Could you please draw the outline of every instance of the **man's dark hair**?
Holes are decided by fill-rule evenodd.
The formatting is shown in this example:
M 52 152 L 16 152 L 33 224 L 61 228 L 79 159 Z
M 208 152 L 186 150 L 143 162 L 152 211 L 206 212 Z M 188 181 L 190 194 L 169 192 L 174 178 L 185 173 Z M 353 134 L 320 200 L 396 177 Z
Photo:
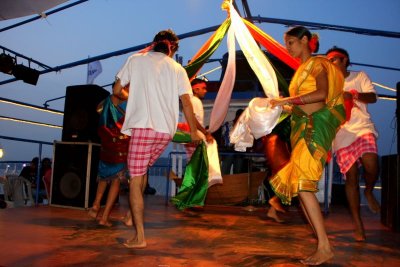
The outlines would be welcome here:
M 193 86 L 200 83 L 206 83 L 206 81 L 202 79 L 198 78 L 196 78 L 191 81 L 191 86 Z
M 179 39 L 174 32 L 170 29 L 166 30 L 163 30 L 156 34 L 153 40 L 155 44 L 153 50 L 157 52 L 161 52 L 165 54 L 169 54 L 170 50 L 170 47 L 173 52 L 174 52 L 178 50 L 179 46 Z
M 338 52 L 346 56 L 348 59 L 346 66 L 347 68 L 350 64 L 350 60 L 349 53 L 345 49 L 335 46 L 334 46 L 328 50 L 325 54 L 327 55 L 332 52 Z

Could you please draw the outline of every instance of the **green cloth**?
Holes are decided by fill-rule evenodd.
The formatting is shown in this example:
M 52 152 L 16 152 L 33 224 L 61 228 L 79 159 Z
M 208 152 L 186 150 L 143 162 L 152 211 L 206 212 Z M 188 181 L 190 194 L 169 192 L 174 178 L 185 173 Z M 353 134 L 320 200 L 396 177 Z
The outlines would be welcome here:
M 220 26 L 216 31 L 214 36 L 206 50 L 202 52 L 202 54 L 194 60 L 190 61 L 188 65 L 184 67 L 187 73 L 189 78 L 195 78 L 196 73 L 198 72 L 207 61 L 220 45 L 226 34 L 228 30 L 231 23 L 231 19 L 226 19 Z
M 181 131 L 178 130 L 173 137 L 172 141 L 178 143 L 187 143 L 191 142 L 191 137 L 189 133 Z
M 204 206 L 204 202 L 207 194 L 208 186 L 208 161 L 206 147 L 206 145 L 203 141 L 196 149 L 186 167 L 184 176 L 181 187 L 180 186 L 179 191 L 176 196 L 171 199 L 171 202 L 176 205 L 177 209 L 183 210 L 187 208 L 194 207 Z
M 291 119 L 292 120 L 291 137 L 291 144 L 294 148 L 300 140 L 304 139 L 307 145 L 309 151 L 313 156 L 316 152 L 319 153 L 324 152 L 321 158 L 321 166 L 325 165 L 329 150 L 330 150 L 338 128 L 340 127 L 345 117 L 345 113 L 343 105 L 337 105 L 330 108 L 326 106 L 315 112 L 309 115 L 297 106 L 293 107 Z

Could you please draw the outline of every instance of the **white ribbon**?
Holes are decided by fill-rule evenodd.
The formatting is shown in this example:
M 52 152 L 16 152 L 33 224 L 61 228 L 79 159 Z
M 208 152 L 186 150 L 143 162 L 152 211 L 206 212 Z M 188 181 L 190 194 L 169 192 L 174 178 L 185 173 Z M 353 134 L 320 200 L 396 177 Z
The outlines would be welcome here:
M 230 3 L 231 26 L 234 29 L 235 35 L 240 47 L 253 71 L 254 71 L 262 86 L 265 93 L 268 97 L 278 97 L 279 95 L 278 84 L 276 74 L 271 64 L 267 58 L 264 53 L 257 44 L 234 7 Z
M 230 142 L 234 144 L 234 148 L 236 151 L 245 152 L 247 148 L 252 147 L 254 138 L 257 139 L 266 135 L 270 134 L 277 123 L 279 119 L 280 115 L 282 111 L 282 107 L 271 108 L 269 104 L 269 98 L 255 98 L 250 101 L 248 106 L 239 118 L 235 125 L 230 134 Z
M 229 108 L 229 105 L 236 76 L 236 64 L 235 38 L 235 36 L 250 66 L 255 73 L 261 84 L 266 95 L 271 98 L 274 98 L 279 96 L 278 84 L 276 74 L 271 64 L 263 52 L 257 44 L 237 12 L 229 0 L 229 7 L 230 11 L 231 23 L 228 33 L 227 41 L 228 51 L 228 61 L 225 73 L 210 116 L 210 131 L 215 132 L 224 121 Z M 263 126 L 264 130 L 260 130 L 260 132 L 267 132 L 265 128 L 270 130 L 272 125 L 275 126 L 280 114 L 281 109 L 274 109 L 274 114 L 269 115 L 271 109 L 265 109 L 262 116 L 267 116 L 268 118 L 261 119 L 265 122 L 269 123 L 269 125 Z M 255 126 L 251 128 L 255 131 Z
M 211 112 L 210 116 L 210 120 L 209 131 L 214 133 L 222 124 L 226 116 L 231 98 L 232 91 L 234 86 L 236 74 L 236 54 L 234 30 L 231 26 L 228 31 L 227 39 L 228 55 L 228 60 L 227 65 L 223 79 L 215 101 L 214 106 Z

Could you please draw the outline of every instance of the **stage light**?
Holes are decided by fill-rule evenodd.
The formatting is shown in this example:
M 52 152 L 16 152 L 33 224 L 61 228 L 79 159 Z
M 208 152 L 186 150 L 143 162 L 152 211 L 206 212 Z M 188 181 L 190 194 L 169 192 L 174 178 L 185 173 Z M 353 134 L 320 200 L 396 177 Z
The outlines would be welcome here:
M 34 69 L 32 69 L 21 64 L 16 64 L 16 59 L 4 53 L 3 53 L 1 54 L 0 55 L 0 71 L 7 74 L 14 75 L 14 77 L 18 80 L 22 80 L 26 83 L 34 85 L 36 85 L 40 74 L 40 72 Z
M 24 82 L 29 84 L 36 85 L 39 77 L 39 71 L 32 69 L 21 64 L 18 64 L 13 67 L 12 73 L 15 77 L 15 78 L 19 80 L 23 80 Z
M 15 64 L 14 59 L 14 58 L 9 55 L 8 55 L 4 53 L 0 54 L 0 71 L 4 73 L 9 74 L 11 75 L 12 73 L 13 68 Z

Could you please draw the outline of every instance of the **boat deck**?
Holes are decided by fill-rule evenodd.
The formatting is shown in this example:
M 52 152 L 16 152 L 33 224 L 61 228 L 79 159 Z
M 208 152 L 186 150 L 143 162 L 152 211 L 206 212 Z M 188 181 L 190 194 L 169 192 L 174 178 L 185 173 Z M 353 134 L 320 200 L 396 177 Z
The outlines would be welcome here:
M 266 207 L 214 206 L 208 205 L 201 211 L 183 213 L 171 205 L 166 206 L 163 197 L 146 195 L 145 200 L 145 229 L 148 247 L 144 249 L 128 249 L 121 244 L 125 239 L 133 237 L 133 229 L 127 227 L 119 220 L 127 210 L 126 196 L 120 196 L 120 202 L 112 212 L 113 227 L 109 228 L 98 226 L 96 222 L 88 217 L 85 210 L 48 206 L 9 208 L 0 210 L 0 266 L 14 267 L 32 266 L 208 266 L 302 266 L 299 260 L 312 253 L 316 245 L 311 229 L 303 218 L 298 208 L 293 206 L 282 216 L 286 223 L 277 223 L 266 216 Z M 361 207 L 367 233 L 367 242 L 353 242 L 351 218 L 345 206 L 330 206 L 330 213 L 325 216 L 328 233 L 335 251 L 335 258 L 323 266 L 400 266 L 400 234 L 392 231 L 380 223 L 380 215 L 372 214 L 365 205 Z

